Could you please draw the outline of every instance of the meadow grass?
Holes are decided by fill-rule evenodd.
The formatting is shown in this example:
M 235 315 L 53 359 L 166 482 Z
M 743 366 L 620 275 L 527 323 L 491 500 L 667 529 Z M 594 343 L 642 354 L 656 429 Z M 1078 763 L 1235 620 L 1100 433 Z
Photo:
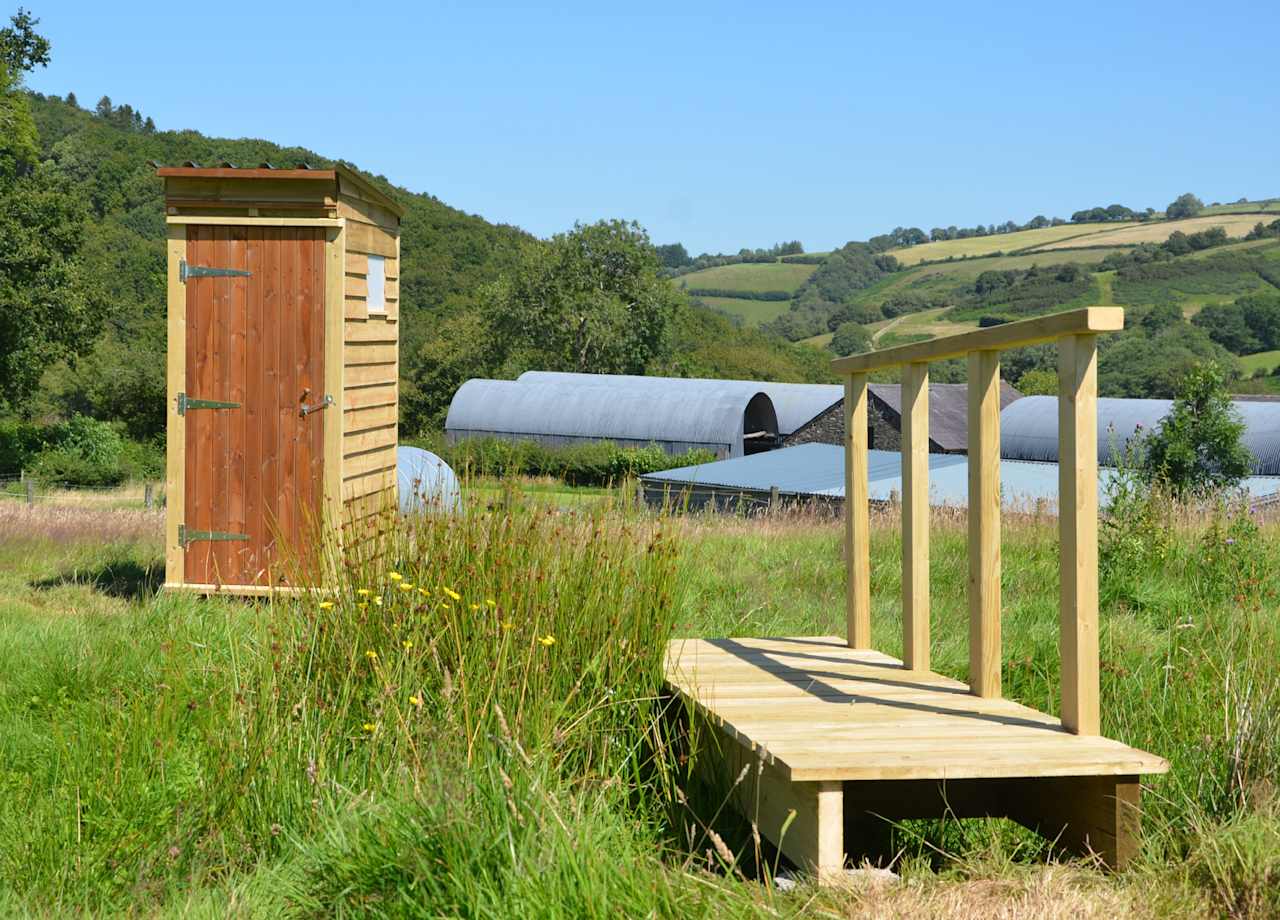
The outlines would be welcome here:
M 1280 350 L 1272 350 L 1242 356 L 1238 359 L 1241 367 L 1247 376 L 1261 370 L 1269 372 L 1280 366 Z
M 1280 618 L 1276 616 L 1280 527 L 1225 510 L 1183 518 L 1150 506 L 1105 530 L 1102 576 L 1103 727 L 1107 734 L 1171 759 L 1173 771 L 1149 784 L 1142 859 L 1119 877 L 1049 860 L 1043 842 L 1005 822 L 906 822 L 893 833 L 901 885 L 781 894 L 762 878 L 748 828 L 698 792 L 667 731 L 659 685 L 662 647 L 669 636 L 842 634 L 843 592 L 839 523 L 801 515 L 757 519 L 657 516 L 628 507 L 622 496 L 599 495 L 589 510 L 549 510 L 531 497 L 492 514 L 481 500 L 457 518 L 415 517 L 340 561 L 337 589 L 323 601 L 248 602 L 154 594 L 161 575 L 160 516 L 151 512 L 0 508 L 0 912 L 41 917 L 72 913 L 207 916 L 354 915 L 512 917 L 886 915 L 979 916 L 1267 916 L 1279 910 Z M 1024 516 L 1006 521 L 1003 544 L 1004 684 L 1009 697 L 1053 713 L 1057 706 L 1056 522 Z M 962 679 L 968 654 L 964 516 L 938 513 L 933 524 L 933 656 L 937 670 Z M 900 530 L 891 518 L 872 521 L 873 632 L 877 648 L 899 653 Z
M 751 327 L 758 326 L 788 312 L 792 301 L 766 301 L 737 298 L 705 296 L 699 296 L 698 299 L 708 306 L 741 318 L 744 324 Z
M 753 292 L 778 291 L 795 291 L 816 271 L 817 265 L 777 262 L 764 263 L 740 263 L 710 268 L 682 275 L 676 279 L 677 285 L 681 287 L 748 291 Z

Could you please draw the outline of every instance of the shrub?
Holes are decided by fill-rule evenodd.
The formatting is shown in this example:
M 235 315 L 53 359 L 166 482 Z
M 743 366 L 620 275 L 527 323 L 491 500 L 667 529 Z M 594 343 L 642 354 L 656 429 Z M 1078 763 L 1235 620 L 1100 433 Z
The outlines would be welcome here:
M 696 449 L 672 456 L 655 444 L 639 447 L 624 447 L 610 441 L 593 442 L 559 447 L 548 447 L 531 440 L 509 440 L 489 437 L 464 439 L 450 445 L 437 435 L 418 441 L 422 446 L 435 452 L 461 475 L 504 477 L 523 475 L 554 477 L 574 486 L 609 486 L 627 478 L 658 471 L 709 462 L 717 458 L 712 451 Z
M 1244 426 L 1233 406 L 1224 384 L 1224 376 L 1216 364 L 1206 363 L 1195 366 L 1185 379 L 1169 415 L 1164 418 L 1155 432 L 1146 439 L 1144 446 L 1143 470 L 1147 480 L 1162 482 L 1178 497 L 1204 495 L 1237 485 L 1252 470 L 1253 458 L 1241 442 Z
M 68 421 L 52 427 L 49 432 L 49 446 L 34 459 L 33 472 L 42 483 L 62 483 L 91 486 L 106 486 L 119 484 L 126 478 L 122 462 L 125 452 L 124 439 L 111 424 L 77 414 Z
M 840 325 L 835 331 L 830 346 L 831 350 L 837 355 L 844 356 L 867 351 L 871 346 L 871 336 L 863 326 L 853 322 L 847 322 Z
M 30 467 L 38 454 L 48 446 L 48 430 L 33 423 L 15 419 L 0 420 L 0 476 L 13 476 Z

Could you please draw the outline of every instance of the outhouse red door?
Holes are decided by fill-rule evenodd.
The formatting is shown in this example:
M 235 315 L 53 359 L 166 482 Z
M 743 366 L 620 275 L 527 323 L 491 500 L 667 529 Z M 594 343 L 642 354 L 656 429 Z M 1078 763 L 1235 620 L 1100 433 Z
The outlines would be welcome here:
M 185 263 L 180 272 L 186 288 L 186 388 L 178 402 L 185 419 L 185 520 L 178 534 L 185 553 L 185 581 L 190 584 L 266 585 L 288 583 L 292 566 L 315 537 L 322 502 L 324 425 L 337 415 L 324 411 L 324 231 L 320 229 L 188 225 Z

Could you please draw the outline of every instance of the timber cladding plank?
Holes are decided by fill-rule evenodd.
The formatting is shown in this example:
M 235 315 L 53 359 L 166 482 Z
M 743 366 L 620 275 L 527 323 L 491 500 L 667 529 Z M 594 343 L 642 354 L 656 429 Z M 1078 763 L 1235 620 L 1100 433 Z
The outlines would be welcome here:
M 395 363 L 398 358 L 398 345 L 394 343 L 371 343 L 346 344 L 343 354 L 345 363 L 348 367 L 358 365 Z
M 348 220 L 346 228 L 347 238 L 347 248 L 349 252 L 368 254 L 392 258 L 397 257 L 397 236 L 390 231 L 362 222 Z
M 362 365 L 348 368 L 345 379 L 347 388 L 380 385 L 397 382 L 397 365 L 394 361 L 380 364 Z
M 186 494 L 185 478 L 187 445 L 186 440 L 185 417 L 177 413 L 178 393 L 186 391 L 187 329 L 187 302 L 185 286 L 180 280 L 180 263 L 188 254 L 187 229 L 181 226 L 169 226 L 168 231 L 167 256 L 168 287 L 167 292 L 168 317 L 167 382 L 166 506 L 165 552 L 166 556 L 166 584 L 181 583 L 185 578 L 185 553 L 179 543 L 179 525 L 184 522 Z
M 968 356 L 968 509 L 969 681 L 975 694 L 984 697 L 998 697 L 1001 692 L 1001 661 L 1000 454 L 1000 402 L 999 353 L 992 351 L 975 351 Z

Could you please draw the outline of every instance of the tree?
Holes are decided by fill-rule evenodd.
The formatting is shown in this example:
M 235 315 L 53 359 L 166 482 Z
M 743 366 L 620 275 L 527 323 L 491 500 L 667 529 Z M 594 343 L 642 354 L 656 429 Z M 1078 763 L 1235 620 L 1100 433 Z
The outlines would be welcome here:
M 46 68 L 49 62 L 50 44 L 48 40 L 34 31 L 40 20 L 31 16 L 29 12 L 20 7 L 15 15 L 10 18 L 11 25 L 0 31 L 0 64 L 15 80 L 21 74 L 38 66 Z
M 829 347 L 836 354 L 841 357 L 867 351 L 871 346 L 871 338 L 864 326 L 852 322 L 847 322 L 840 325 L 835 331 Z
M 1193 194 L 1189 192 L 1177 197 L 1166 209 L 1166 218 L 1171 220 L 1188 218 L 1196 216 L 1204 207 L 1203 202 Z
M 1143 474 L 1148 480 L 1163 483 L 1178 497 L 1202 497 L 1222 489 L 1235 486 L 1251 472 L 1253 457 L 1240 440 L 1245 428 L 1227 393 L 1222 372 L 1213 362 L 1196 365 L 1185 377 L 1170 413 L 1143 442 Z
M 12 407 L 25 405 L 45 369 L 54 362 L 90 348 L 102 315 L 100 300 L 91 294 L 81 271 L 79 254 L 84 234 L 84 206 L 48 171 L 37 168 L 36 134 L 26 95 L 17 88 L 10 66 L 28 69 L 48 62 L 48 42 L 31 31 L 36 21 L 20 9 L 11 28 L 0 30 L 0 146 L 0 398 Z
M 663 357 L 668 347 L 668 327 L 679 296 L 668 281 L 658 276 L 659 260 L 644 230 L 634 222 L 614 220 L 576 226 L 571 232 L 554 236 L 548 243 L 527 245 L 514 275 L 494 284 L 483 296 L 485 317 L 494 345 L 502 349 L 501 361 L 507 374 L 531 368 L 582 372 L 643 374 L 650 362 Z
M 656 247 L 656 251 L 663 266 L 667 268 L 677 268 L 691 264 L 692 260 L 682 243 L 674 243 Z M 154 124 L 150 128 L 154 131 Z M 147 123 L 150 124 L 150 118 Z
M 1033 368 L 1025 372 L 1018 378 L 1015 386 L 1018 391 L 1024 395 L 1042 395 L 1057 396 L 1059 392 L 1058 376 L 1056 372 L 1049 369 Z
M 112 101 L 108 95 L 103 95 L 97 103 L 95 111 L 98 116 L 105 119 L 109 119 L 113 113 L 114 109 Z

